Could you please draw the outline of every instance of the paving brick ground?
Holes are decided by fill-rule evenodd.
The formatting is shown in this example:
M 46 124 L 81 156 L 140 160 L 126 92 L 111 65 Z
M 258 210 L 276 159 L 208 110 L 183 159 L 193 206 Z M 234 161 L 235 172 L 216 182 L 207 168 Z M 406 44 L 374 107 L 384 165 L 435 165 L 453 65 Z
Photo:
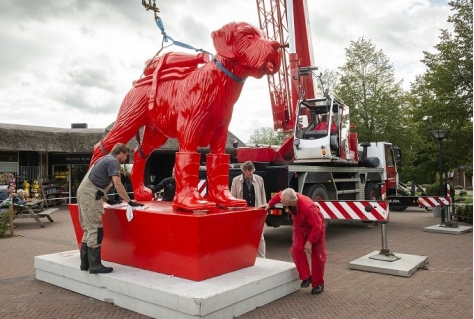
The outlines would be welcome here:
M 432 217 L 431 213 L 415 208 L 402 213 L 392 212 L 387 228 L 388 247 L 392 252 L 428 256 L 430 264 L 429 270 L 418 270 L 409 278 L 350 270 L 347 263 L 381 248 L 381 236 L 380 227 L 370 227 L 364 223 L 332 222 L 327 232 L 327 244 L 326 285 L 324 294 L 311 296 L 309 289 L 299 291 L 238 317 L 244 319 L 283 318 L 287 319 L 328 318 L 352 318 L 356 319 L 377 318 L 452 318 L 461 319 L 473 318 L 473 234 L 453 235 L 423 232 L 423 227 L 439 224 L 439 219 Z M 17 237 L 0 239 L 0 318 L 149 318 L 140 314 L 63 289 L 35 279 L 33 256 L 70 250 L 77 248 L 72 226 L 66 206 L 53 215 L 55 223 L 44 221 L 46 228 L 41 228 L 31 219 L 15 219 Z M 291 261 L 289 250 L 291 243 L 291 227 L 283 227 L 275 229 L 266 228 L 267 258 Z

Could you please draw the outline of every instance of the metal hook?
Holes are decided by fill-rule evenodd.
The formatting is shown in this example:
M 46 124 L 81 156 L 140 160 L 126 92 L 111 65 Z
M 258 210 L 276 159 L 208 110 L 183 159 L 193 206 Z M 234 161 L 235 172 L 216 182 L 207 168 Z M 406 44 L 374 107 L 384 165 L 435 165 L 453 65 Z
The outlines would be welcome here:
M 157 12 L 160 12 L 158 7 L 156 7 L 156 0 L 153 0 L 153 4 L 151 0 L 148 0 L 148 4 L 146 1 L 147 0 L 142 0 L 142 4 L 147 11 L 150 10 L 154 11 L 155 15 L 155 19 L 157 15 Z

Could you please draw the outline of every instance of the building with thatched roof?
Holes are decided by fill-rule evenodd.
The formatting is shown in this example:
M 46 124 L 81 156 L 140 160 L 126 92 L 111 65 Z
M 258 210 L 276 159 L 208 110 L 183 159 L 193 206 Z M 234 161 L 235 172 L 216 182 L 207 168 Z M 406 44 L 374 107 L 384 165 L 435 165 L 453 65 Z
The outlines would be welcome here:
M 104 129 L 76 128 L 58 128 L 39 126 L 20 125 L 0 123 L 0 151 L 28 151 L 52 153 L 91 153 L 95 144 L 102 139 L 113 126 L 113 123 Z M 246 145 L 230 132 L 229 132 L 227 140 L 226 150 L 232 154 L 235 148 L 233 144 L 237 143 L 238 147 Z M 171 151 L 176 152 L 178 149 L 178 143 L 176 139 L 170 138 L 163 146 L 157 149 L 157 151 Z M 135 149 L 139 145 L 135 138 L 126 143 L 131 149 Z M 210 150 L 206 147 L 199 150 L 203 154 Z
M 63 193 L 68 193 L 74 196 L 77 188 L 88 168 L 94 146 L 103 138 L 112 127 L 113 123 L 105 129 L 89 129 L 86 124 L 71 126 L 79 128 L 58 128 L 38 126 L 8 124 L 0 123 L 0 173 L 15 173 L 17 185 L 21 187 L 24 180 L 32 181 L 37 179 L 42 180 L 59 180 L 63 186 Z M 170 176 L 174 164 L 175 154 L 180 148 L 176 139 L 169 139 L 166 143 L 151 154 L 147 161 L 145 176 L 148 182 L 156 184 L 163 178 Z M 236 158 L 236 146 L 244 146 L 246 145 L 229 131 L 226 147 L 226 152 L 230 154 L 231 158 Z M 138 145 L 138 141 L 134 138 L 127 143 L 130 149 L 135 149 Z M 205 159 L 204 155 L 209 153 L 209 147 L 198 149 L 204 163 Z M 133 165 L 133 154 L 129 155 L 129 163 Z

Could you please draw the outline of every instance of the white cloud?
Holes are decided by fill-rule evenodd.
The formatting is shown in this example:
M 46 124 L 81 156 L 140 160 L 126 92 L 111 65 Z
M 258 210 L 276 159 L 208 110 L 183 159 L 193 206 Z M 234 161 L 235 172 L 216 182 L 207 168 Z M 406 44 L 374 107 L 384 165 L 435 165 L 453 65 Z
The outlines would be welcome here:
M 0 122 L 58 127 L 70 127 L 70 123 L 85 122 L 92 128 L 103 128 L 113 122 L 121 102 L 134 80 L 140 77 L 145 62 L 160 49 L 162 37 L 150 11 L 145 11 L 139 1 L 80 1 L 76 0 L 44 1 L 39 5 L 34 1 L 12 1 L 2 1 L 0 13 L 1 40 L 0 61 L 0 107 L 2 111 Z M 389 57 L 395 68 L 397 81 L 403 79 L 406 89 L 415 76 L 424 71 L 422 51 L 434 51 L 433 47 L 438 41 L 439 29 L 451 27 L 445 22 L 451 12 L 445 0 L 400 0 L 396 1 L 354 0 L 312 1 L 308 3 L 315 63 L 321 70 L 335 69 L 345 63 L 344 48 L 362 36 L 370 40 Z M 210 32 L 231 21 L 245 21 L 258 26 L 257 8 L 254 1 L 178 0 L 158 3 L 166 33 L 175 39 L 214 53 L 210 36 Z M 230 131 L 246 142 L 254 130 L 264 126 L 273 126 L 272 116 L 266 79 L 248 79 L 234 110 Z M 24 8 L 31 5 L 38 9 L 35 13 L 25 14 Z

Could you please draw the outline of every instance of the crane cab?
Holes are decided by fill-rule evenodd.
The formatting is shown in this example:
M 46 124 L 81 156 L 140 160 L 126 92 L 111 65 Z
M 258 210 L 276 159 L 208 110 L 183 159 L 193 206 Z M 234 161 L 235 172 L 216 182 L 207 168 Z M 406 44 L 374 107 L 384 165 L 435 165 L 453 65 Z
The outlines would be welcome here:
M 298 119 L 295 130 L 294 139 L 294 147 L 295 161 L 314 162 L 331 162 L 336 161 L 351 162 L 358 163 L 354 155 L 354 151 L 350 151 L 350 132 L 349 109 L 343 102 L 328 94 L 324 98 L 303 99 L 298 102 Z

